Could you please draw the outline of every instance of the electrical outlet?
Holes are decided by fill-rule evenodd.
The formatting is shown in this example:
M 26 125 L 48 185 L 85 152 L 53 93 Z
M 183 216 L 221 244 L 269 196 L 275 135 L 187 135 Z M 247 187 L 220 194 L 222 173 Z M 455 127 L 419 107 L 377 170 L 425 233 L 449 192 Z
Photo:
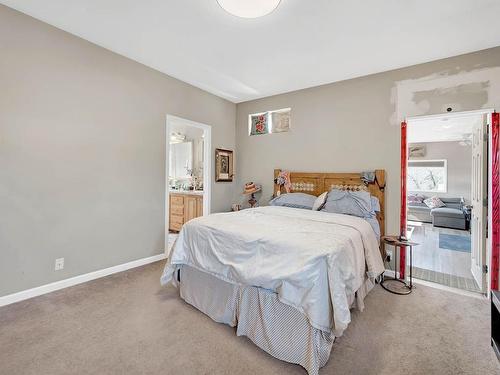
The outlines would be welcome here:
M 55 260 L 55 271 L 61 270 L 64 269 L 64 258 L 59 258 Z
M 386 262 L 390 262 L 392 259 L 392 255 L 393 255 L 392 251 L 388 250 L 387 252 L 386 250 Z

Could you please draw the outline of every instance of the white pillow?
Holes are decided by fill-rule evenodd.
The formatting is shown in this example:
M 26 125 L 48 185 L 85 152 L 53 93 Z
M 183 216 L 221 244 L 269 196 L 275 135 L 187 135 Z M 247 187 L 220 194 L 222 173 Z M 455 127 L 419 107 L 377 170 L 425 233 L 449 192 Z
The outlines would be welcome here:
M 316 199 L 313 205 L 312 210 L 317 211 L 321 210 L 323 207 L 325 203 L 327 198 L 328 192 L 325 192 L 316 198 Z
M 433 196 L 433 197 L 426 199 L 423 201 L 428 207 L 432 209 L 437 208 L 443 207 L 447 206 L 436 196 Z

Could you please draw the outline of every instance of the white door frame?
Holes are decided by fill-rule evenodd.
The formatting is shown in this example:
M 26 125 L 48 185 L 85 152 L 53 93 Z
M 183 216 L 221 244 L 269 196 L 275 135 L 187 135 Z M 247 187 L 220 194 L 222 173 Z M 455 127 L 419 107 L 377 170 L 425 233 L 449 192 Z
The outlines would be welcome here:
M 494 109 L 479 109 L 481 110 L 476 110 L 457 112 L 449 112 L 440 114 L 428 115 L 416 116 L 406 117 L 406 121 L 407 123 L 411 122 L 427 120 L 432 119 L 437 119 L 445 117 L 450 118 L 464 117 L 480 115 L 488 114 L 491 115 L 494 111 Z
M 166 131 L 165 135 L 166 139 L 165 168 L 165 235 L 164 252 L 168 255 L 169 214 L 169 160 L 171 127 L 173 122 L 182 123 L 187 126 L 191 126 L 200 129 L 204 131 L 203 146 L 204 144 L 203 155 L 203 187 L 204 191 L 203 198 L 203 216 L 209 215 L 211 211 L 211 179 L 212 157 L 211 126 L 175 116 L 166 114 Z
M 487 290 L 487 280 L 490 275 L 484 272 L 484 266 L 489 266 L 488 247 L 486 232 L 487 234 L 489 225 L 487 221 L 488 213 L 488 207 L 484 207 L 484 199 L 488 199 L 488 188 L 487 184 L 488 176 L 488 156 L 487 141 L 483 138 L 488 131 L 488 117 L 483 115 L 481 125 L 479 129 L 473 127 L 472 148 L 472 190 L 471 203 L 472 207 L 470 228 L 471 236 L 471 270 L 473 277 L 481 288 L 481 291 Z M 478 257 L 481 261 L 480 268 L 477 267 L 477 261 L 474 257 L 474 245 L 473 240 L 477 240 L 476 245 L 480 244 L 479 249 Z M 474 159 L 476 154 L 480 156 L 480 162 L 479 166 Z M 474 225 L 473 221 L 478 217 L 480 221 L 480 225 Z M 482 179 L 479 183 L 474 176 L 481 175 Z M 477 153 L 476 147 L 480 148 L 480 153 Z M 478 239 L 478 229 L 481 237 Z M 480 191 L 476 191 L 479 186 Z M 479 205 L 479 210 L 476 209 Z M 475 169 L 479 167 L 478 171 Z
M 492 120 L 491 115 L 494 111 L 494 109 L 481 109 L 476 110 L 457 112 L 453 112 L 438 114 L 406 117 L 407 124 L 433 119 L 445 117 L 453 117 L 451 118 L 474 116 L 483 115 L 487 115 L 488 133 L 488 193 L 491 194 L 492 188 L 492 135 L 491 128 Z M 487 226 L 488 236 L 486 240 L 486 256 L 485 258 L 490 272 L 492 272 L 491 266 L 492 262 L 491 255 L 492 257 L 492 237 L 491 235 L 493 226 L 492 219 L 492 200 L 488 197 L 488 213 Z M 484 294 L 489 295 L 491 290 L 491 276 L 489 272 L 486 278 L 487 284 L 486 290 L 480 291 Z

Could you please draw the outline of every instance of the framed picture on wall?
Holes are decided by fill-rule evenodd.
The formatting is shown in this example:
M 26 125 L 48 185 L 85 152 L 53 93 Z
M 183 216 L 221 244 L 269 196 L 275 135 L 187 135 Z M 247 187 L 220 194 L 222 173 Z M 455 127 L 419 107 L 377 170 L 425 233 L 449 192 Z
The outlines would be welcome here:
M 423 145 L 417 145 L 415 146 L 409 146 L 409 157 L 425 157 L 426 153 L 426 147 Z
M 215 161 L 216 165 L 215 168 L 215 178 L 216 182 L 233 182 L 233 151 L 224 149 L 216 149 L 215 154 Z

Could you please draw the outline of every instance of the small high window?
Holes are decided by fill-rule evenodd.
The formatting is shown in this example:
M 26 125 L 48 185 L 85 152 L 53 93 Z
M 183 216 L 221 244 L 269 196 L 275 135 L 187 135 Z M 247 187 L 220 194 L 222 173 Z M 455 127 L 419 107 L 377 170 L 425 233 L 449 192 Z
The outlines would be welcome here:
M 259 135 L 275 133 L 286 132 L 290 130 L 291 111 L 290 107 L 285 109 L 283 109 L 253 114 L 249 115 L 249 135 Z

